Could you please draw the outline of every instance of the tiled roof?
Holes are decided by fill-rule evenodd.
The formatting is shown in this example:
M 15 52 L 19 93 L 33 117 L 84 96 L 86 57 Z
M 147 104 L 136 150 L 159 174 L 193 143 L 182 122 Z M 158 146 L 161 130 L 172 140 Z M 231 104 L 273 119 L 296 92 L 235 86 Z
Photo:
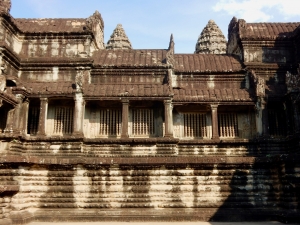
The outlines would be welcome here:
M 154 84 L 100 84 L 91 84 L 87 86 L 84 89 L 85 96 L 90 96 L 111 97 L 119 97 L 123 96 L 134 97 L 161 97 L 170 96 L 170 89 L 168 85 Z
M 176 63 L 175 70 L 179 72 L 186 72 L 190 71 L 197 72 L 220 72 L 237 71 L 241 71 L 243 68 L 241 62 L 238 61 L 235 57 L 228 55 L 205 54 L 175 54 L 175 59 Z
M 163 63 L 163 59 L 164 61 L 166 57 L 166 50 L 157 50 L 153 49 L 141 50 L 130 50 L 125 49 L 121 50 L 100 50 L 94 53 L 93 57 L 95 65 L 99 65 L 103 67 L 120 66 L 118 67 L 127 66 L 167 66 Z
M 86 32 L 86 19 L 14 19 L 14 21 L 16 25 L 19 29 L 25 33 L 50 33 L 48 32 L 57 33 L 69 33 L 73 32 L 77 33 Z
M 300 24 L 299 22 L 295 23 L 246 23 L 246 30 L 241 32 L 241 37 L 242 39 L 247 38 L 268 38 L 272 39 L 279 38 L 291 37 L 293 34 L 293 32 Z
M 252 93 L 245 89 L 202 89 L 204 90 L 198 89 L 192 89 L 188 88 L 190 89 L 174 89 L 174 101 L 184 102 L 187 101 L 193 101 L 197 102 L 206 101 L 250 101 L 252 100 L 251 96 L 253 96 Z
M 25 88 L 29 91 L 30 94 L 71 94 L 74 92 L 74 84 L 71 82 L 31 82 L 33 83 L 28 83 L 24 84 Z

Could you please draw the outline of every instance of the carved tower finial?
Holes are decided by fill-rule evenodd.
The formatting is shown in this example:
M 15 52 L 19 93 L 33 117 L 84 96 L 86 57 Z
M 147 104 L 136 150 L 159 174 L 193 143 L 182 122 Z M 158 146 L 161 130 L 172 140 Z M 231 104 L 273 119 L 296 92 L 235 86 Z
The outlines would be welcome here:
M 11 0 L 0 0 L 0 11 L 3 11 L 7 13 L 10 13 L 11 5 Z
M 173 55 L 175 50 L 174 48 L 175 44 L 174 41 L 173 34 L 171 34 L 170 39 L 169 46 L 168 50 L 171 51 L 172 51 Z
M 205 27 L 201 33 L 196 44 L 196 48 L 195 53 L 206 54 L 225 54 L 226 50 L 227 42 L 225 37 L 220 29 L 217 25 L 213 20 L 209 20 L 207 25 Z
M 87 28 L 93 32 L 95 40 L 96 46 L 97 44 L 98 49 L 104 49 L 104 22 L 101 15 L 98 11 L 94 11 L 96 12 L 86 20 L 86 24 Z
M 116 28 L 114 30 L 111 36 L 110 37 L 109 41 L 107 43 L 106 49 L 132 49 L 131 43 L 124 30 L 121 24 L 118 24 Z
M 169 65 L 175 66 L 175 60 L 174 56 L 175 52 L 175 47 L 174 49 L 175 44 L 173 36 L 173 34 L 171 34 L 170 39 L 169 46 L 166 56 L 166 63 Z

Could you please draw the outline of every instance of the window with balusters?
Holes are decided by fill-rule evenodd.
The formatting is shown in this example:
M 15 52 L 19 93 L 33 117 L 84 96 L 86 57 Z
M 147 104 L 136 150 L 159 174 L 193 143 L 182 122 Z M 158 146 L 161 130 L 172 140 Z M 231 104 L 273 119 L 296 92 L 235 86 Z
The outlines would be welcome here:
M 134 108 L 131 110 L 132 126 L 131 136 L 143 137 L 147 137 L 152 136 L 155 134 L 154 121 L 154 114 L 153 109 L 145 108 Z
M 60 136 L 65 135 L 71 135 L 73 132 L 73 122 L 74 110 L 74 106 L 51 106 L 50 104 L 48 112 L 47 127 L 47 132 L 48 134 Z
M 39 119 L 40 111 L 40 107 L 38 106 L 31 106 L 29 107 L 28 118 L 28 124 L 27 131 L 28 129 L 28 134 L 32 135 L 36 135 L 38 131 Z
M 234 138 L 239 136 L 238 129 L 238 118 L 236 113 L 218 113 L 218 120 L 219 132 L 219 136 L 222 138 Z
M 206 119 L 206 114 L 202 113 L 184 113 L 183 116 L 183 137 L 188 138 L 206 138 L 208 137 L 208 133 Z
M 4 133 L 6 128 L 7 122 L 7 120 L 8 110 L 9 112 L 8 108 L 4 107 L 0 107 L 0 133 Z
M 86 137 L 94 138 L 99 137 L 120 137 L 121 135 L 122 121 L 122 112 L 121 108 L 102 108 L 97 106 L 89 107 L 89 105 L 86 109 L 84 123 L 84 133 Z
M 269 134 L 272 136 L 285 136 L 287 132 L 286 127 L 286 122 L 285 113 L 283 109 L 268 109 L 268 116 L 269 130 Z
M 99 132 L 100 136 L 120 136 L 121 134 L 122 117 L 122 113 L 121 110 L 115 109 L 101 109 L 99 112 Z

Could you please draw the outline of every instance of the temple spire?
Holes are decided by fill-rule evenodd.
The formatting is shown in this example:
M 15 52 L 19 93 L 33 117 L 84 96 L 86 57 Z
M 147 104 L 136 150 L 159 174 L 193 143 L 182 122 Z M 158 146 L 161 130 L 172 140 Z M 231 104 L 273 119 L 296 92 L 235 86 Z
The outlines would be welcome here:
M 227 41 L 226 41 L 225 37 L 220 29 L 217 25 L 213 20 L 209 20 L 208 23 L 203 30 L 200 35 L 196 44 L 196 48 L 195 53 L 206 54 L 225 54 L 226 52 Z
M 110 37 L 109 41 L 107 43 L 106 49 L 132 49 L 131 43 L 126 34 L 121 24 L 118 24 L 116 28 L 114 30 L 111 36 Z

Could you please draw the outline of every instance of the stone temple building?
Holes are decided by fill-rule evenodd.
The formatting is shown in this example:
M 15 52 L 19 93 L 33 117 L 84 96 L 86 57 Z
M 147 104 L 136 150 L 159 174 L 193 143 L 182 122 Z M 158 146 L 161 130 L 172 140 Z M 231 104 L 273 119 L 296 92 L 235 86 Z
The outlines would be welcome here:
M 32 221 L 232 221 L 273 220 L 285 221 L 299 220 L 300 210 L 300 159 L 299 155 L 300 109 L 299 70 L 300 56 L 300 23 L 248 23 L 244 20 L 233 18 L 228 27 L 228 42 L 214 21 L 210 20 L 199 37 L 194 54 L 176 54 L 173 35 L 165 49 L 134 49 L 122 26 L 118 25 L 106 45 L 103 36 L 104 23 L 100 13 L 96 12 L 88 18 L 72 19 L 17 19 L 10 15 L 11 0 L 0 0 L 0 207 L 0 224 L 25 224 Z

